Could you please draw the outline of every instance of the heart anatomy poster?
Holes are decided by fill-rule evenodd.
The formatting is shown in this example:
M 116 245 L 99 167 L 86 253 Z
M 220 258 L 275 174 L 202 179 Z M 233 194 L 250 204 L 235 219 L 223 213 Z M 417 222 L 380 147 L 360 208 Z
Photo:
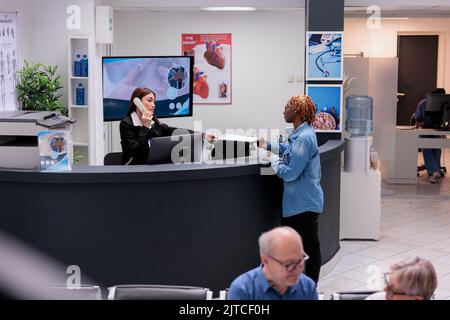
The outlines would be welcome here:
M 17 44 L 17 13 L 0 12 L 0 111 L 9 111 L 18 109 L 17 94 L 16 88 L 17 80 L 18 63 Z
M 231 65 L 232 34 L 182 34 L 182 54 L 188 56 L 194 56 L 193 102 L 196 104 L 231 104 Z

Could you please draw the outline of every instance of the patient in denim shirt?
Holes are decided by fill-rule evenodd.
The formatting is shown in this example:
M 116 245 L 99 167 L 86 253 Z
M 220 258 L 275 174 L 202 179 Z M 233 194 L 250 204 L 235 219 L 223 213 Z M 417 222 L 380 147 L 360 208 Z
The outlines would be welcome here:
M 283 113 L 285 121 L 293 124 L 293 131 L 289 136 L 286 144 L 280 143 L 266 142 L 262 137 L 259 141 L 259 146 L 272 152 L 271 157 L 271 164 L 274 171 L 283 181 L 284 187 L 282 209 L 283 216 L 282 224 L 293 228 L 302 236 L 306 253 L 311 257 L 305 273 L 316 282 L 318 282 L 321 264 L 321 257 L 318 227 L 319 219 L 319 214 L 323 211 L 324 197 L 320 183 L 321 174 L 320 156 L 315 132 L 311 124 L 315 121 L 316 107 L 311 98 L 305 95 L 291 97 L 286 105 Z

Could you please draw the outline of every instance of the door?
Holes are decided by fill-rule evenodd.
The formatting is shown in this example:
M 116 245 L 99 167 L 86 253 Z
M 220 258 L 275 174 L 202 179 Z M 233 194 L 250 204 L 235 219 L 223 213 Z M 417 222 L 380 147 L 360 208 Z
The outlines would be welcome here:
M 397 118 L 396 125 L 409 125 L 411 116 L 415 111 L 418 104 L 422 99 L 426 98 L 426 94 L 431 92 L 436 88 L 437 78 L 438 46 L 439 36 L 398 36 L 398 56 L 399 60 L 398 89 Z

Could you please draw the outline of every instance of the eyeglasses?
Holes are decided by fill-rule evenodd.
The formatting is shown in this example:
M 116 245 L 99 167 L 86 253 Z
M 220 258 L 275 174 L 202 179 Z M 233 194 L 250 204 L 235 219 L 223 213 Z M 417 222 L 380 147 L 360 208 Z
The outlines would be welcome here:
M 306 253 L 300 260 L 292 262 L 283 262 L 269 255 L 267 256 L 270 258 L 275 261 L 281 265 L 285 268 L 287 272 L 292 272 L 296 270 L 299 266 L 303 267 L 305 263 L 309 258 L 309 257 Z

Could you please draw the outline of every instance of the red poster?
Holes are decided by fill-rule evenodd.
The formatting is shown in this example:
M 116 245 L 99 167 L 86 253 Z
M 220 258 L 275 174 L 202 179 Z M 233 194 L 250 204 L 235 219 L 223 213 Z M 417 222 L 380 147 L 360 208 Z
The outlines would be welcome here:
M 196 104 L 231 104 L 231 56 L 232 38 L 231 34 L 182 34 L 182 55 L 194 56 L 194 89 L 193 102 Z

